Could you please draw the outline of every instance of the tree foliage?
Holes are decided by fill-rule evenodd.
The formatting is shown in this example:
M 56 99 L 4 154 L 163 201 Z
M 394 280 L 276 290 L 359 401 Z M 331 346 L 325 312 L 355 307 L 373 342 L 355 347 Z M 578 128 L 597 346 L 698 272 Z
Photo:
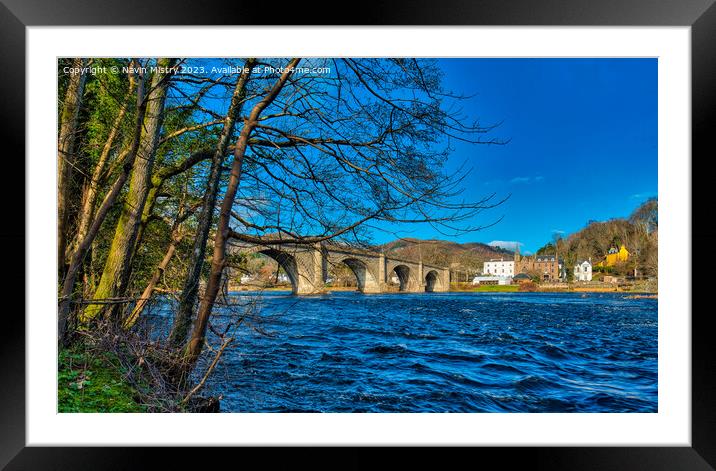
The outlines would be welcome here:
M 591 221 L 581 230 L 557 241 L 548 243 L 537 251 L 537 253 L 555 253 L 555 247 L 558 242 L 560 257 L 565 260 L 568 270 L 578 261 L 592 258 L 593 270 L 624 275 L 636 273 L 641 276 L 658 276 L 658 199 L 650 198 L 633 211 L 628 218 L 616 218 L 606 221 Z M 612 267 L 597 268 L 596 264 L 604 260 L 610 248 L 618 248 L 625 246 L 630 254 L 629 259 Z

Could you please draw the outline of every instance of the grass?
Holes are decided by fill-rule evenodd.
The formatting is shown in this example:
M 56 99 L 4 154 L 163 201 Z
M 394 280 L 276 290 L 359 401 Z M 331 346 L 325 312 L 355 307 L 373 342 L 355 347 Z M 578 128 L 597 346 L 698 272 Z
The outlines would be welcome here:
M 122 372 L 115 366 L 119 363 L 111 354 L 91 355 L 79 349 L 61 350 L 59 357 L 58 384 L 58 412 L 145 412 L 145 407 L 136 401 L 137 392 L 123 378 Z

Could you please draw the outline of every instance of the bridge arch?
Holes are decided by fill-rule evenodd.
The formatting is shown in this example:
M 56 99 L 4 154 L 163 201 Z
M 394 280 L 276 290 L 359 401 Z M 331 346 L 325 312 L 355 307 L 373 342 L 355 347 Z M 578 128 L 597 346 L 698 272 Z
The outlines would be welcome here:
M 446 291 L 442 285 L 443 283 L 437 271 L 435 270 L 429 270 L 425 276 L 425 292 L 442 291 Z
M 369 268 L 365 261 L 355 257 L 347 257 L 341 259 L 340 262 L 348 266 L 356 278 L 358 290 L 361 292 L 366 293 L 380 292 L 380 285 L 374 273 Z
M 410 267 L 404 264 L 399 264 L 394 266 L 391 272 L 391 277 L 393 272 L 395 273 L 398 278 L 399 282 L 399 291 L 408 291 L 410 286 L 411 272 Z
M 298 265 L 295 257 L 292 255 L 286 252 L 271 248 L 262 248 L 256 248 L 255 253 L 260 253 L 269 257 L 276 261 L 279 265 L 286 273 L 291 283 L 293 293 L 297 293 L 299 280 Z
M 232 248 L 246 254 L 259 253 L 275 260 L 286 274 L 289 279 L 294 294 L 304 295 L 317 294 L 323 292 L 323 286 L 322 253 L 314 246 L 309 245 L 277 244 L 267 245 L 233 244 Z

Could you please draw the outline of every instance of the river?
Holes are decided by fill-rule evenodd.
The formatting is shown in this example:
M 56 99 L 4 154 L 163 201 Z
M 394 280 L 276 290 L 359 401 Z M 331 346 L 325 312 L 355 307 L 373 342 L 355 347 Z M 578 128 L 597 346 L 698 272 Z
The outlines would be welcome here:
M 210 393 L 223 395 L 221 406 L 223 412 L 657 412 L 657 299 L 629 299 L 619 293 L 458 293 L 365 295 L 345 292 L 309 297 L 297 297 L 285 292 L 264 292 L 260 298 L 260 317 L 238 330 L 236 343 L 217 369 L 208 387 Z M 257 294 L 234 294 L 237 301 L 246 300 Z

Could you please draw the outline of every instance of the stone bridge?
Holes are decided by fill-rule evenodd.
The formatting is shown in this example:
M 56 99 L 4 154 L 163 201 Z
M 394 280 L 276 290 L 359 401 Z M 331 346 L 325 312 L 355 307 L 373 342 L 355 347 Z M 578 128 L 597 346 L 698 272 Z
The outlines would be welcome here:
M 232 242 L 231 246 L 234 251 L 246 253 L 261 253 L 274 259 L 283 269 L 291 281 L 293 293 L 299 295 L 320 293 L 325 291 L 324 287 L 329 267 L 343 264 L 349 267 L 356 277 L 358 290 L 363 293 L 380 293 L 389 291 L 388 286 L 390 278 L 394 275 L 399 279 L 399 291 L 412 293 L 425 292 L 449 292 L 449 268 L 441 267 L 390 257 L 380 253 L 334 244 L 274 244 L 260 245 Z

